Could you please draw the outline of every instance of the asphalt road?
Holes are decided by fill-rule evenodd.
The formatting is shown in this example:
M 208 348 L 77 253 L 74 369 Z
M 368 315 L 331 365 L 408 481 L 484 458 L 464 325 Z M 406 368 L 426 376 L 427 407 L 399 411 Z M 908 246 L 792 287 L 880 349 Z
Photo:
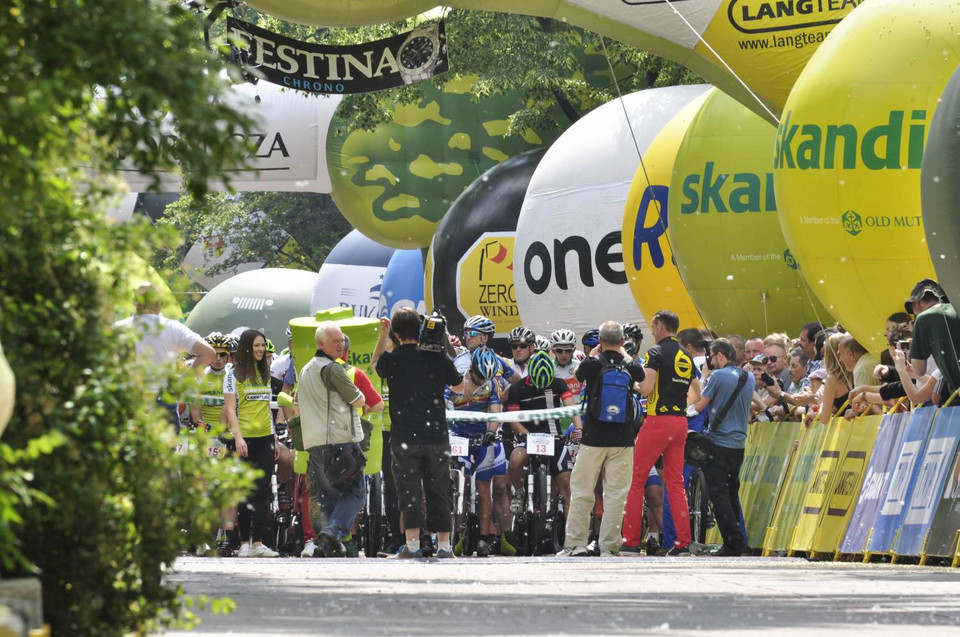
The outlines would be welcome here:
M 815 563 L 790 558 L 505 558 L 405 561 L 381 559 L 241 559 L 183 558 L 167 578 L 182 585 L 188 594 L 230 597 L 238 607 L 227 615 L 201 614 L 202 623 L 193 631 L 167 632 L 169 636 L 272 635 L 608 635 L 775 635 L 780 636 L 887 635 L 960 636 L 960 569 L 873 564 Z

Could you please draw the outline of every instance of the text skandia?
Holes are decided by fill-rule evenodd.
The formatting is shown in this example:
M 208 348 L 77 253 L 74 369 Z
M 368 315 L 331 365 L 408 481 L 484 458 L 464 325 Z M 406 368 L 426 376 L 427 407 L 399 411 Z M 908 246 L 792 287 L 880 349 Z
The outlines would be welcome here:
M 809 15 L 815 13 L 839 12 L 854 8 L 860 4 L 863 0 L 778 0 L 774 2 L 763 2 L 756 4 L 744 3 L 741 7 L 741 20 L 745 22 L 769 19 Z
M 400 73 L 399 65 L 392 51 L 387 46 L 381 50 L 379 60 L 374 64 L 373 51 L 366 51 L 363 55 L 364 61 L 350 54 L 334 53 L 322 53 L 300 49 L 287 44 L 276 45 L 273 41 L 258 35 L 254 35 L 256 56 L 250 63 L 256 66 L 278 70 L 282 73 L 301 75 L 306 78 L 329 81 L 346 80 L 354 80 L 353 73 L 357 72 L 367 78 L 383 76 L 385 71 L 389 73 Z
M 905 110 L 891 110 L 887 122 L 868 129 L 862 134 L 854 124 L 827 125 L 826 130 L 818 124 L 791 124 L 792 111 L 788 112 L 781 122 L 777 135 L 774 167 L 805 170 L 812 169 L 858 169 L 858 157 L 864 168 L 871 170 L 894 169 L 920 169 L 923 156 L 927 110 L 914 110 L 910 112 L 910 123 L 905 123 Z M 907 137 L 906 162 L 901 158 L 905 128 Z
M 698 174 L 687 175 L 682 182 L 682 200 L 680 210 L 682 214 L 707 213 L 712 209 L 720 213 L 732 212 L 736 213 L 751 212 L 776 212 L 776 203 L 774 193 L 773 174 L 736 173 L 732 175 L 725 173 L 714 174 L 715 162 L 706 162 L 702 176 Z

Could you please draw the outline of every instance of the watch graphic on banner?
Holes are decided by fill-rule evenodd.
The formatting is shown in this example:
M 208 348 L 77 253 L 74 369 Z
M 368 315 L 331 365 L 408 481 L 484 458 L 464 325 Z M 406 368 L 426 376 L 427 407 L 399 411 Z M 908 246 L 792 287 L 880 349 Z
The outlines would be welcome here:
M 404 84 L 409 84 L 427 79 L 433 76 L 441 51 L 442 44 L 435 26 L 411 31 L 407 38 L 398 50 L 398 58 L 400 73 Z

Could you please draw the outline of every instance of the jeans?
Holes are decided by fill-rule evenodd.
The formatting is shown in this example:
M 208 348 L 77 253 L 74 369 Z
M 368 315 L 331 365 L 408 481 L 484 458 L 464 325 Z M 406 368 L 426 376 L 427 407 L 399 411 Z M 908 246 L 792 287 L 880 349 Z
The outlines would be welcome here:
M 733 449 L 713 445 L 713 458 L 703 469 L 719 530 L 723 539 L 724 545 L 742 549 L 746 544 L 740 527 L 739 474 L 744 457 L 744 449 Z
M 363 506 L 366 496 L 366 483 L 363 471 L 358 471 L 354 481 L 348 487 L 341 489 L 331 486 L 324 475 L 326 459 L 338 451 L 352 446 L 359 448 L 358 443 L 346 443 L 313 447 L 309 449 L 308 474 L 308 484 L 311 497 L 310 506 L 311 525 L 318 535 L 324 535 L 341 541 L 350 535 L 355 518 Z

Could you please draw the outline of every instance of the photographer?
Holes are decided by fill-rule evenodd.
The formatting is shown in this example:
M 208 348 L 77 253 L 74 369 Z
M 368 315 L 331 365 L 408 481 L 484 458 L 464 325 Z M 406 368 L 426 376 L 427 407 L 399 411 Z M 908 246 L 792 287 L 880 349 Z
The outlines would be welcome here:
M 390 445 L 399 504 L 405 524 L 406 544 L 399 554 L 399 558 L 415 558 L 423 556 L 420 546 L 420 528 L 425 525 L 438 534 L 438 558 L 453 558 L 450 542 L 452 499 L 452 485 L 450 473 L 450 445 L 445 411 L 444 392 L 446 385 L 459 394 L 464 391 L 463 378 L 444 352 L 447 341 L 441 316 L 426 318 L 421 339 L 421 318 L 413 308 L 400 308 L 394 312 L 392 321 L 383 317 L 380 323 L 380 336 L 372 360 L 379 376 L 388 382 L 390 389 L 390 410 L 392 429 Z M 391 338 L 391 326 L 399 345 L 395 347 Z M 426 521 L 423 514 L 424 503 L 426 507 Z
M 318 532 L 321 553 L 326 557 L 344 557 L 346 551 L 342 540 L 350 535 L 354 518 L 362 507 L 366 495 L 363 469 L 365 460 L 359 444 L 363 439 L 363 431 L 356 409 L 365 406 L 364 395 L 350 379 L 345 368 L 336 362 L 344 353 L 345 337 L 339 326 L 325 321 L 317 327 L 315 334 L 317 349 L 315 357 L 304 366 L 297 390 L 304 447 L 309 453 L 308 477 L 309 491 L 312 497 L 310 510 L 311 524 Z
M 741 532 L 739 521 L 739 474 L 743 459 L 752 396 L 755 384 L 753 375 L 739 368 L 735 363 L 736 351 L 727 339 L 720 338 L 713 341 L 710 346 L 710 359 L 714 370 L 709 374 L 701 397 L 694 407 L 699 413 L 709 406 L 711 458 L 703 469 L 706 479 L 718 526 L 724 543 L 717 556 L 740 556 L 745 548 L 745 540 Z

